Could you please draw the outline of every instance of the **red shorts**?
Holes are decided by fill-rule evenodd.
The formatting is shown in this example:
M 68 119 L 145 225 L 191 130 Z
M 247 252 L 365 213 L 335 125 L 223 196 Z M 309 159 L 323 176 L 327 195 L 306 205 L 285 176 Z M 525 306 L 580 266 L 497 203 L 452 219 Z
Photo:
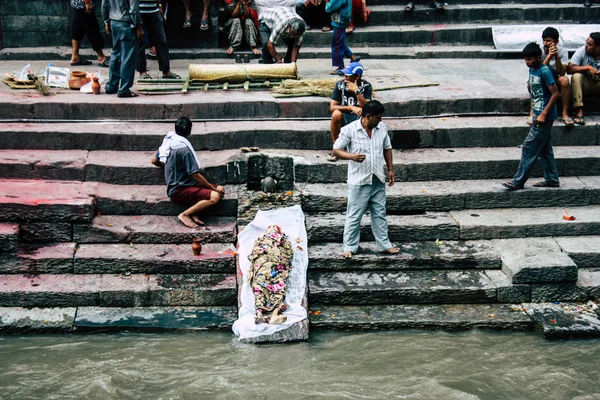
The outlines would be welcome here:
M 193 205 L 202 200 L 210 200 L 212 192 L 212 190 L 195 186 L 190 187 L 181 187 L 177 188 L 170 198 L 174 203 L 184 205 L 189 207 Z

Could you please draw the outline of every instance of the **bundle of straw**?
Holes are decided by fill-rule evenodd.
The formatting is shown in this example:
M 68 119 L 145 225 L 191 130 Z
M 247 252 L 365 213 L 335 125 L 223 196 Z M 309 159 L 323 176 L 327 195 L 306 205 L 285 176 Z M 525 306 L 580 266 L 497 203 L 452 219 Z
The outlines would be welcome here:
M 325 97 L 327 98 L 331 97 L 333 89 L 339 78 L 330 78 L 326 79 L 317 79 L 295 80 L 286 80 L 282 81 L 281 86 L 275 87 L 271 90 L 274 97 L 292 97 L 315 96 Z

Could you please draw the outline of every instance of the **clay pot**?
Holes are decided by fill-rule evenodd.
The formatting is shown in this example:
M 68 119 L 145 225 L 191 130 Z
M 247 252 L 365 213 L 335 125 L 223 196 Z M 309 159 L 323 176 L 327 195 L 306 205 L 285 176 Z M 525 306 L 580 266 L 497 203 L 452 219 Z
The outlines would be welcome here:
M 82 71 L 71 71 L 70 74 L 70 78 L 68 83 L 70 88 L 74 90 L 78 90 L 83 86 L 89 82 L 90 80 L 87 76 L 86 72 Z
M 193 240 L 192 249 L 194 256 L 198 256 L 201 254 L 202 246 L 200 239 L 201 238 L 194 238 Z
M 93 80 L 92 87 L 92 93 L 96 95 L 100 93 L 100 90 L 101 86 L 99 82 L 99 78 L 97 77 L 93 77 L 92 80 Z

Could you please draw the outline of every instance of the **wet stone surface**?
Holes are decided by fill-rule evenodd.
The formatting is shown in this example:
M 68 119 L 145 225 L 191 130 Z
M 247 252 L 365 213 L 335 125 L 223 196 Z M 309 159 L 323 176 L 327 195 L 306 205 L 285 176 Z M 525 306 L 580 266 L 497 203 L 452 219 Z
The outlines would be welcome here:
M 546 339 L 594 338 L 600 337 L 600 322 L 597 311 L 597 304 L 593 302 L 586 303 L 530 303 L 524 304 L 526 311 L 543 334 Z

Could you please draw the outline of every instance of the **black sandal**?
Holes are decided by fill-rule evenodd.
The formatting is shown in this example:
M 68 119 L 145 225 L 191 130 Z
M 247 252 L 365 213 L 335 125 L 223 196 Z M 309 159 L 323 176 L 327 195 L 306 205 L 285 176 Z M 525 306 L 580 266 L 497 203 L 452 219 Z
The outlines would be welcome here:
M 406 11 L 404 12 L 412 12 L 414 7 L 414 3 L 413 2 L 409 2 L 406 6 L 404 10 Z

